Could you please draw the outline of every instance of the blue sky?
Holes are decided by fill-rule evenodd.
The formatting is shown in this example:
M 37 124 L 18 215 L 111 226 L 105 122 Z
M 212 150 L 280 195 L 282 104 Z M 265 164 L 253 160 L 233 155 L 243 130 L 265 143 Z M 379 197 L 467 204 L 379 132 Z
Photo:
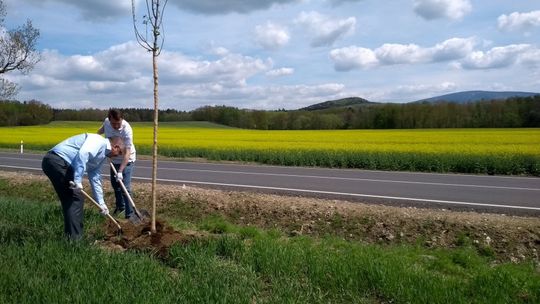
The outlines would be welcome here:
M 356 96 L 379 102 L 406 102 L 464 90 L 480 90 L 540 92 L 540 1 L 536 0 L 292 0 L 168 0 L 164 19 L 165 44 L 158 63 L 160 76 L 160 109 L 191 110 L 204 105 L 224 105 L 256 109 L 295 109 L 332 99 Z M 135 42 L 131 17 L 131 0 L 4 0 L 8 11 L 6 26 L 13 29 L 29 18 L 42 33 L 38 44 L 43 58 L 28 75 L 12 73 L 3 75 L 21 86 L 17 100 L 35 99 L 60 108 L 153 107 L 151 56 Z M 141 11 L 145 0 L 137 0 L 137 11 Z

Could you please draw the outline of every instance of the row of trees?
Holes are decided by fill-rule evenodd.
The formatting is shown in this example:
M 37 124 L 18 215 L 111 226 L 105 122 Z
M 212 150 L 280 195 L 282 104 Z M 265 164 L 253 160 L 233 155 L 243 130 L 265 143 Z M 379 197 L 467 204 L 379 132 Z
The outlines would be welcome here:
M 54 109 L 54 120 L 61 121 L 102 121 L 107 115 L 108 110 L 95 109 L 89 108 L 91 109 L 82 109 L 78 110 L 70 109 Z M 148 122 L 153 121 L 154 109 L 134 108 L 118 108 L 123 113 L 125 120 L 132 122 Z M 172 109 L 166 109 L 168 110 L 159 111 L 159 122 L 185 121 L 192 120 L 190 112 L 179 111 Z
M 530 97 L 518 97 L 505 100 L 495 100 L 461 104 L 448 102 L 430 103 L 390 104 L 368 104 L 316 111 L 252 111 L 223 106 L 215 107 L 205 107 L 192 111 L 191 115 L 194 120 L 209 121 L 241 128 L 278 130 L 293 129 L 400 129 L 427 128 L 475 128 L 540 127 L 540 95 Z
M 53 111 L 51 107 L 38 101 L 33 100 L 28 102 L 8 101 L 0 101 L 0 126 L 23 126 L 41 124 L 46 124 L 53 120 Z
M 497 100 L 460 104 L 444 102 L 435 104 L 425 103 L 401 104 L 403 105 L 387 104 L 376 107 L 359 108 L 354 114 L 345 117 L 345 123 L 354 128 L 362 129 L 369 128 L 399 129 L 404 128 L 497 128 L 520 127 L 540 127 L 540 96 L 522 98 L 513 98 L 505 100 Z
M 201 121 L 209 121 L 239 128 L 279 130 L 326 129 L 386 129 L 439 128 L 475 128 L 540 127 L 540 95 L 530 97 L 522 97 L 462 104 L 445 102 L 435 103 L 387 104 L 368 104 L 314 111 L 275 111 L 247 110 L 224 106 L 207 106 L 188 112 L 171 109 L 159 111 L 159 121 L 165 122 L 194 120 Z M 28 102 L 0 101 L 0 126 L 18 126 L 48 123 L 53 120 L 66 121 L 102 121 L 107 115 L 107 110 L 97 109 L 53 109 L 47 105 L 34 100 Z M 126 120 L 133 122 L 153 121 L 153 109 L 134 108 L 121 108 Z

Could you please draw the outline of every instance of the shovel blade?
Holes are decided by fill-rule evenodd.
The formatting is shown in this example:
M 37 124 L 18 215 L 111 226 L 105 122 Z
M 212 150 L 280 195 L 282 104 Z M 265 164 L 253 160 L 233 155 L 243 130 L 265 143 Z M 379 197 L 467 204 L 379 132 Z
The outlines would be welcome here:
M 149 214 L 148 210 L 142 209 L 139 210 L 139 215 L 143 218 L 147 219 L 151 217 L 150 212 Z
M 143 223 L 143 222 L 138 216 L 134 215 L 132 216 L 131 216 L 127 219 L 134 225 L 139 225 Z

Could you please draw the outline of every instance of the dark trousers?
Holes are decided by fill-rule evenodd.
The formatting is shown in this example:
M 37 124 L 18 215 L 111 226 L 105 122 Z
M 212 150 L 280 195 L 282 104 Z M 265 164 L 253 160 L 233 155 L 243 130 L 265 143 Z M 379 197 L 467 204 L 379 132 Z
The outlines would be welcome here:
M 134 211 L 131 205 L 127 196 L 121 187 L 120 183 L 116 181 L 116 177 L 111 167 L 110 171 L 111 181 L 111 185 L 114 191 L 116 202 L 116 210 L 125 210 L 125 218 L 129 218 L 133 215 Z M 122 173 L 123 175 L 123 183 L 131 197 L 131 178 L 133 171 L 134 167 L 134 163 L 130 162 L 125 168 Z M 120 164 L 113 164 L 117 172 L 119 170 Z
M 64 233 L 71 239 L 77 240 L 82 238 L 83 232 L 83 216 L 84 218 L 83 207 L 84 199 L 80 194 L 76 194 L 73 190 L 69 188 L 69 182 L 73 181 L 74 173 L 72 167 L 63 159 L 59 156 L 49 151 L 42 160 L 42 170 L 50 180 L 60 200 L 62 208 L 64 220 Z

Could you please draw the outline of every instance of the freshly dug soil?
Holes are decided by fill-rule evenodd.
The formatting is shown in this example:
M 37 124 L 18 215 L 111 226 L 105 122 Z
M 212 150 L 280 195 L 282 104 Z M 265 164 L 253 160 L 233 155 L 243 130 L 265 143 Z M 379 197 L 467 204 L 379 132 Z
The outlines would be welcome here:
M 99 246 L 108 250 L 115 251 L 133 250 L 149 252 L 159 257 L 166 258 L 170 247 L 175 244 L 183 244 L 188 243 L 196 239 L 203 237 L 202 233 L 194 231 L 177 231 L 163 221 L 156 221 L 156 232 L 152 233 L 150 220 L 146 219 L 139 223 L 134 223 L 128 220 L 117 219 L 123 230 L 119 231 L 116 225 L 109 220 L 105 223 L 105 236 L 102 241 L 98 242 Z

